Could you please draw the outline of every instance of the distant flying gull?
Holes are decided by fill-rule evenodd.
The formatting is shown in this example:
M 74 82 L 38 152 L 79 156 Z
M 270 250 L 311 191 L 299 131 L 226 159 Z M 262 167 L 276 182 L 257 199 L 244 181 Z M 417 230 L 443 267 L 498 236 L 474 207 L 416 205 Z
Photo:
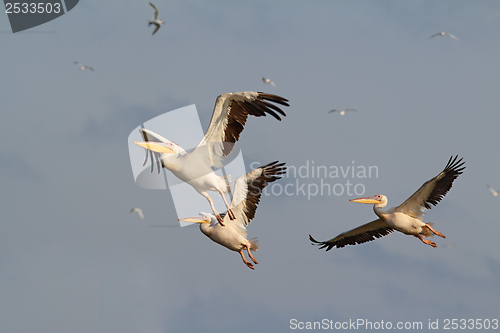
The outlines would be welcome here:
M 162 22 L 163 23 L 165 22 L 163 20 L 159 20 L 159 11 L 155 5 L 150 2 L 149 3 L 151 7 L 152 7 L 154 11 L 152 20 L 150 22 L 148 19 L 148 26 L 153 25 L 157 26 L 156 27 L 152 34 L 153 35 L 158 31 L 161 26 Z
M 340 111 L 336 109 L 331 110 L 327 113 L 339 112 L 339 114 L 343 116 L 346 113 L 344 112 L 351 111 L 357 111 L 356 109 L 348 108 L 347 109 L 341 110 Z
M 262 79 L 264 83 L 266 83 L 272 85 L 274 87 L 276 87 L 274 82 L 269 79 L 268 79 L 264 77 Z
M 141 219 L 144 219 L 144 215 L 143 214 L 142 209 L 138 208 L 133 208 L 130 210 L 130 214 L 131 213 L 137 212 Z
M 437 36 L 441 36 L 443 37 L 447 35 L 456 40 L 459 40 L 459 38 L 454 35 L 450 33 L 444 32 L 440 32 L 438 33 L 437 33 L 431 36 L 429 39 L 431 39 Z
M 95 70 L 91 67 L 90 66 L 86 66 L 82 65 L 79 61 L 75 61 L 74 64 L 77 64 L 83 72 L 86 69 L 88 69 L 92 71 L 93 71 Z
M 453 182 L 462 172 L 465 168 L 461 158 L 457 161 L 458 156 L 452 156 L 444 169 L 439 175 L 423 184 L 411 197 L 398 207 L 394 207 L 384 211 L 381 209 L 387 205 L 387 197 L 379 194 L 373 197 L 368 197 L 356 199 L 351 199 L 350 201 L 359 203 L 374 204 L 374 212 L 379 218 L 371 222 L 346 232 L 340 234 L 336 237 L 324 242 L 317 241 L 309 234 L 310 241 L 319 246 L 327 251 L 334 247 L 341 248 L 347 245 L 352 245 L 365 243 L 389 234 L 395 230 L 403 233 L 407 235 L 412 235 L 419 239 L 424 243 L 436 248 L 436 243 L 421 237 L 423 236 L 427 238 L 436 235 L 446 239 L 444 235 L 432 228 L 432 223 L 423 223 L 424 208 L 431 209 L 430 204 L 436 206 L 448 192 L 452 186 Z
M 242 250 L 246 250 L 251 260 L 256 264 L 258 263 L 250 251 L 256 251 L 259 247 L 255 238 L 248 240 L 246 227 L 253 219 L 259 203 L 262 191 L 269 183 L 281 178 L 286 171 L 283 163 L 276 161 L 258 168 L 238 178 L 235 183 L 234 194 L 231 204 L 231 209 L 235 216 L 234 220 L 229 219 L 227 214 L 223 214 L 224 218 L 224 226 L 220 225 L 214 215 L 207 213 L 200 213 L 202 218 L 193 217 L 180 219 L 180 221 L 195 223 L 200 223 L 200 231 L 215 242 L 231 250 L 239 253 L 243 261 L 249 268 L 254 269 L 253 264 L 246 260 Z
M 182 147 L 158 134 L 146 129 L 139 129 L 144 141 L 134 143 L 154 153 L 159 167 L 160 162 L 158 158 L 160 155 L 161 165 L 172 172 L 176 177 L 192 186 L 196 191 L 208 200 L 211 208 L 219 223 L 223 224 L 223 220 L 216 210 L 212 200 L 206 191 L 214 191 L 220 194 L 228 210 L 229 218 L 234 219 L 230 206 L 225 197 L 225 193 L 229 193 L 229 185 L 226 177 L 220 177 L 215 174 L 212 168 L 222 168 L 222 160 L 230 154 L 243 129 L 249 115 L 260 117 L 268 114 L 281 121 L 280 115 L 287 116 L 282 110 L 271 102 L 285 106 L 289 106 L 288 101 L 280 96 L 258 92 L 248 92 L 228 93 L 221 95 L 217 98 L 211 120 L 207 131 L 201 141 L 196 148 L 188 153 Z M 153 165 L 152 155 L 150 161 Z M 148 156 L 146 151 L 146 163 Z
M 492 194 L 494 196 L 498 196 L 498 192 L 495 190 L 488 184 L 487 186 L 489 190 Z

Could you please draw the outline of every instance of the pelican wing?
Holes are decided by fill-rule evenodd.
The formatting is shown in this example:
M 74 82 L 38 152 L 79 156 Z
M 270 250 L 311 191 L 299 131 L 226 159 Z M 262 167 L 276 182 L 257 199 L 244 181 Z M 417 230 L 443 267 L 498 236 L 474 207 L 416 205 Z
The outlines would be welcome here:
M 432 35 L 429 39 L 431 39 L 437 36 L 442 36 L 442 33 L 440 32 L 438 33 L 436 33 Z
M 153 21 L 154 21 L 158 20 L 159 16 L 159 11 L 155 5 L 153 3 L 149 2 L 150 6 L 152 7 L 154 11 L 153 16 Z
M 271 102 L 277 103 L 285 106 L 289 106 L 288 101 L 280 96 L 258 92 L 241 92 L 237 93 L 227 93 L 219 96 L 216 101 L 212 117 L 207 131 L 204 137 L 196 149 L 203 147 L 208 148 L 210 162 L 212 166 L 220 166 L 220 162 L 222 158 L 228 156 L 231 152 L 243 129 L 247 119 L 248 115 L 259 117 L 269 114 L 278 120 L 282 120 L 279 115 L 286 116 L 282 110 Z
M 458 40 L 460 39 L 456 36 L 450 33 L 445 33 L 448 35 L 452 38 L 456 40 Z
M 351 230 L 340 234 L 334 238 L 327 241 L 321 242 L 316 240 L 309 234 L 309 238 L 313 245 L 318 245 L 321 250 L 326 247 L 326 251 L 330 250 L 334 247 L 341 248 L 350 245 L 360 244 L 371 241 L 391 233 L 395 231 L 380 219 L 378 219 L 373 221 Z
M 286 172 L 285 163 L 280 163 L 276 161 L 260 167 L 246 174 L 241 176 L 235 181 L 234 194 L 231 204 L 231 209 L 237 218 L 232 222 L 236 223 L 240 223 L 242 227 L 247 226 L 253 219 L 262 194 L 262 190 L 270 183 L 282 177 Z M 225 218 L 225 222 L 232 221 Z
M 465 162 L 462 162 L 463 158 L 458 160 L 458 155 L 454 157 L 451 156 L 444 170 L 438 175 L 425 183 L 409 198 L 397 208 L 397 211 L 402 212 L 415 218 L 420 218 L 424 213 L 424 208 L 431 209 L 431 205 L 436 206 L 448 192 L 452 186 L 453 182 L 459 175 L 463 173 Z

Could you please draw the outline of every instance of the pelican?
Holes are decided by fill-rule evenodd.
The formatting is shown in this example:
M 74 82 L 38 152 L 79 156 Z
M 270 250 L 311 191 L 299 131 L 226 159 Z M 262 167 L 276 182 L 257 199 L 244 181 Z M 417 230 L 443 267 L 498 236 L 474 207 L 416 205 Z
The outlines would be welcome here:
M 153 8 L 154 14 L 153 12 L 153 17 L 151 21 L 148 20 L 148 26 L 153 25 L 157 26 L 156 27 L 152 34 L 153 35 L 156 33 L 164 22 L 164 21 L 159 19 L 159 11 L 155 5 L 153 3 L 149 2 L 150 6 Z
M 336 109 L 333 109 L 328 112 L 328 113 L 339 112 L 339 113 L 342 117 L 347 111 L 357 111 L 356 109 L 348 108 L 347 109 L 341 110 L 340 111 Z
M 276 87 L 274 82 L 269 79 L 268 79 L 264 77 L 262 79 L 264 83 L 272 85 L 274 87 Z
M 228 214 L 224 215 L 224 226 L 221 226 L 213 215 L 209 213 L 200 213 L 201 218 L 194 217 L 180 219 L 180 221 L 195 223 L 200 223 L 200 231 L 215 242 L 231 250 L 239 253 L 243 261 L 249 268 L 254 269 L 253 264 L 246 259 L 242 250 L 246 250 L 253 263 L 258 264 L 251 252 L 257 251 L 259 247 L 256 238 L 247 240 L 247 232 L 246 227 L 253 219 L 259 203 L 262 191 L 269 183 L 281 178 L 286 171 L 285 163 L 279 163 L 276 161 L 260 167 L 238 178 L 235 183 L 234 194 L 231 204 L 231 208 L 236 218 L 233 220 L 228 219 Z
M 456 40 L 459 40 L 459 38 L 454 35 L 450 33 L 444 32 L 441 32 L 434 34 L 428 39 L 431 39 L 437 36 L 441 36 L 443 37 L 447 35 Z
M 269 114 L 278 120 L 282 120 L 278 114 L 287 116 L 280 108 L 270 102 L 288 106 L 288 100 L 275 95 L 248 91 L 250 92 L 228 93 L 219 96 L 216 101 L 213 113 L 208 129 L 200 143 L 193 151 L 187 152 L 180 146 L 149 130 L 145 129 L 139 130 L 145 141 L 134 143 L 150 151 L 160 154 L 161 165 L 172 172 L 176 177 L 187 183 L 208 200 L 212 210 L 218 221 L 223 225 L 223 220 L 215 208 L 212 200 L 206 191 L 214 191 L 220 194 L 226 206 L 230 219 L 234 218 L 224 194 L 230 191 L 227 177 L 220 177 L 215 174 L 212 167 L 222 167 L 221 160 L 230 154 L 244 127 L 248 115 L 259 117 Z M 155 154 L 159 166 L 158 155 Z M 151 168 L 153 172 L 153 159 Z M 148 156 L 146 151 L 146 159 L 145 164 Z
M 93 71 L 95 70 L 91 67 L 90 66 L 86 66 L 82 65 L 79 61 L 75 61 L 74 64 L 77 64 L 83 72 L 86 69 L 88 69 L 92 71 Z
M 494 189 L 488 184 L 487 186 L 489 190 L 492 194 L 494 196 L 498 196 L 498 192 Z
M 446 238 L 443 234 L 433 229 L 432 223 L 423 223 L 424 208 L 431 209 L 430 204 L 436 206 L 448 192 L 452 186 L 453 182 L 462 172 L 465 168 L 461 158 L 457 161 L 458 156 L 452 156 L 443 171 L 435 177 L 422 185 L 412 196 L 399 206 L 391 208 L 387 210 L 382 210 L 387 204 L 387 197 L 381 194 L 371 197 L 352 199 L 350 201 L 359 203 L 374 204 L 374 212 L 379 218 L 362 226 L 340 234 L 336 237 L 324 242 L 317 241 L 309 234 L 310 241 L 319 246 L 327 251 L 334 247 L 341 248 L 347 245 L 352 245 L 364 243 L 389 234 L 395 230 L 408 235 L 413 235 L 425 243 L 435 248 L 436 244 L 429 240 L 423 238 L 435 235 Z
M 130 210 L 130 214 L 131 213 L 137 212 L 140 218 L 144 220 L 144 216 L 142 210 L 143 209 L 137 208 L 133 208 Z

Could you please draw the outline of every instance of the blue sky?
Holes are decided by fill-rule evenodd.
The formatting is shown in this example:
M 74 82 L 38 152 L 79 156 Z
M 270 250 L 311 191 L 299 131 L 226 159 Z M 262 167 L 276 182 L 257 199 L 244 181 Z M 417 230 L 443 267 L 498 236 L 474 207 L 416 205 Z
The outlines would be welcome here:
M 423 322 L 425 332 L 429 320 L 497 318 L 500 304 L 500 261 L 498 197 L 490 196 L 486 183 L 499 190 L 500 56 L 500 4 L 496 1 L 256 1 L 243 3 L 226 1 L 154 1 L 166 23 L 153 37 L 146 21 L 153 15 L 147 1 L 81 1 L 71 12 L 55 20 L 24 33 L 11 34 L 7 16 L 0 16 L 1 72 L 0 191 L 0 320 L 3 332 L 216 332 L 234 330 L 245 332 L 290 330 L 290 320 L 343 322 L 360 318 L 377 322 Z M 271 118 L 249 119 L 239 142 L 247 165 L 279 160 L 297 168 L 308 163 L 329 166 L 378 166 L 378 177 L 323 179 L 331 183 L 362 183 L 368 196 L 380 193 L 388 197 L 390 206 L 399 205 L 425 182 L 440 172 L 452 154 L 464 157 L 467 167 L 444 200 L 424 217 L 448 238 L 436 240 L 436 250 L 407 235 L 392 234 L 370 243 L 323 252 L 310 245 L 308 234 L 322 240 L 375 219 L 370 206 L 351 203 L 349 195 L 264 196 L 248 236 L 260 239 L 256 270 L 251 272 L 236 254 L 210 241 L 195 228 L 156 228 L 151 225 L 175 225 L 177 218 L 169 192 L 142 189 L 134 184 L 126 141 L 131 131 L 147 119 L 195 103 L 205 130 L 218 94 L 248 90 L 274 93 L 290 100 L 286 118 L 279 123 Z M 143 221 L 128 212 L 131 207 L 142 207 L 147 220 Z M 429 36 L 442 30 L 455 34 L 460 40 Z M 357 108 L 344 116 L 326 113 L 332 109 Z M 78 70 L 75 60 L 96 68 L 94 72 Z M 262 83 L 263 75 L 276 82 L 276 88 Z M 319 178 L 298 179 L 309 184 L 321 182 Z M 293 183 L 297 179 L 285 178 L 279 184 Z

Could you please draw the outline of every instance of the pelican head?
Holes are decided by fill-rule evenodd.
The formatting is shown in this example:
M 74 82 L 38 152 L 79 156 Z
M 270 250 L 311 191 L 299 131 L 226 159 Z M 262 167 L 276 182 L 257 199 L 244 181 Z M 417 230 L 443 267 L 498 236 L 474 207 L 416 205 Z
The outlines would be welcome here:
M 384 207 L 387 203 L 387 197 L 383 195 L 379 194 L 376 195 L 371 197 L 366 197 L 354 199 L 350 199 L 350 201 L 358 203 L 373 204 L 378 205 L 376 206 Z

